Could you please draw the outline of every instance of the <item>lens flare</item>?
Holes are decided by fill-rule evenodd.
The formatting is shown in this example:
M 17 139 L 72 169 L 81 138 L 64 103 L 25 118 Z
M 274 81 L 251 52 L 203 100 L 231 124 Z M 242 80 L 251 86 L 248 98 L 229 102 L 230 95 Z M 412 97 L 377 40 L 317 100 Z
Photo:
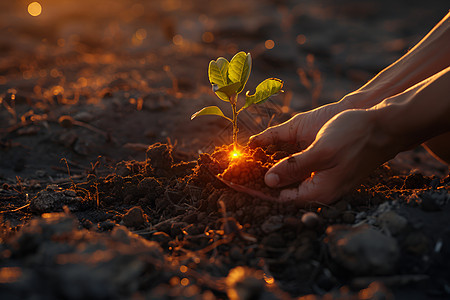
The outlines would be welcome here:
M 39 16 L 42 12 L 42 7 L 40 3 L 36 2 L 33 2 L 28 5 L 28 13 L 32 16 Z
M 230 153 L 231 158 L 234 159 L 239 158 L 242 154 L 239 150 L 235 149 Z

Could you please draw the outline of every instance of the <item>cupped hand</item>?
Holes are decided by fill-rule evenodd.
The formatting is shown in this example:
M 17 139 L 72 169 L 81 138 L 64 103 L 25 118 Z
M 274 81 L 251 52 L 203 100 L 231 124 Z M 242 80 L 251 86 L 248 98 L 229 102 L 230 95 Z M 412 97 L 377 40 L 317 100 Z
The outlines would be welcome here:
M 377 112 L 369 110 L 347 110 L 337 115 L 327 122 L 319 131 L 313 143 L 305 150 L 280 161 L 269 170 L 265 177 L 266 184 L 271 187 L 282 187 L 293 183 L 300 182 L 298 188 L 281 190 L 279 201 L 283 202 L 292 200 L 297 204 L 302 206 L 309 202 L 331 203 L 347 192 L 377 167 L 397 154 L 398 150 L 389 146 L 392 142 L 389 136 L 385 134 L 378 128 L 376 120 Z

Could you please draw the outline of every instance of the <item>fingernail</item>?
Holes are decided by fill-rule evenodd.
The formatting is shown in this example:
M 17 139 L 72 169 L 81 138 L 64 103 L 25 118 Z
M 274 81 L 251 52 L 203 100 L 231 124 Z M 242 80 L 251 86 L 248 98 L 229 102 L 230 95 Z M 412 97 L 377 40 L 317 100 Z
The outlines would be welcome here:
M 272 187 L 276 187 L 279 184 L 280 180 L 279 176 L 277 174 L 273 173 L 268 173 L 270 174 L 266 174 L 265 178 L 265 182 L 268 186 Z

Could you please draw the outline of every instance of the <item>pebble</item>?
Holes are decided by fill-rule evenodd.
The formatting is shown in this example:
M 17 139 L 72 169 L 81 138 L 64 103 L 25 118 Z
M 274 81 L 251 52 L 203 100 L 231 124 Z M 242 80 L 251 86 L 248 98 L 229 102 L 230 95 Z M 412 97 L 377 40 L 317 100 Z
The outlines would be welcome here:
M 141 227 L 145 224 L 146 220 L 145 215 L 141 207 L 136 206 L 128 210 L 126 214 L 123 216 L 122 221 L 125 226 L 131 228 L 137 228 Z
M 274 215 L 276 216 L 272 216 L 265 220 L 263 224 L 261 226 L 261 230 L 266 234 L 274 232 L 282 228 L 283 226 L 283 216 L 279 215 Z
M 355 274 L 374 275 L 387 274 L 391 273 L 394 269 L 395 264 L 399 256 L 399 248 L 395 239 L 385 235 L 369 226 L 365 225 L 354 227 L 339 225 L 334 225 L 327 228 L 327 239 L 326 239 L 331 257 L 341 265 Z
M 318 215 L 316 213 L 312 212 L 308 212 L 304 214 L 303 214 L 301 218 L 302 223 L 308 228 L 315 228 L 319 225 L 320 221 L 320 219 Z
M 77 197 L 76 193 L 71 190 L 54 190 L 48 187 L 47 189 L 39 192 L 30 202 L 30 210 L 35 213 L 41 213 L 58 211 L 62 210 L 63 206 L 68 206 L 70 211 L 78 211 L 85 203 L 81 197 Z
M 388 230 L 391 234 L 396 235 L 402 232 L 407 227 L 408 221 L 405 217 L 398 215 L 396 212 L 392 211 L 387 211 L 378 216 L 377 220 L 379 225 L 384 229 Z

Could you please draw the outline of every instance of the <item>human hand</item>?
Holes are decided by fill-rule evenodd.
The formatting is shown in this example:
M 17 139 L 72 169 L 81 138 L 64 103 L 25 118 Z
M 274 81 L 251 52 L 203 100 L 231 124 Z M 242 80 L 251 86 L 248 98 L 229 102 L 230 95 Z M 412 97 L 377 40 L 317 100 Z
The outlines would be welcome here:
M 332 103 L 307 112 L 297 114 L 286 122 L 269 128 L 258 134 L 250 137 L 249 145 L 264 146 L 281 142 L 288 142 L 296 144 L 299 149 L 305 149 L 313 142 L 316 137 L 317 133 L 324 124 L 334 116 L 344 110 L 350 108 L 342 101 L 340 102 Z
M 365 110 L 347 110 L 337 115 L 330 120 L 320 129 L 314 142 L 305 150 L 280 161 L 269 170 L 265 177 L 266 184 L 271 187 L 282 187 L 297 182 L 301 182 L 298 188 L 282 190 L 279 197 L 279 202 L 294 201 L 299 205 L 304 205 L 309 202 L 329 203 L 337 199 L 357 184 L 373 170 L 381 164 L 393 157 L 398 153 L 397 149 L 389 146 L 392 142 L 389 136 L 385 135 L 377 126 L 375 111 Z

